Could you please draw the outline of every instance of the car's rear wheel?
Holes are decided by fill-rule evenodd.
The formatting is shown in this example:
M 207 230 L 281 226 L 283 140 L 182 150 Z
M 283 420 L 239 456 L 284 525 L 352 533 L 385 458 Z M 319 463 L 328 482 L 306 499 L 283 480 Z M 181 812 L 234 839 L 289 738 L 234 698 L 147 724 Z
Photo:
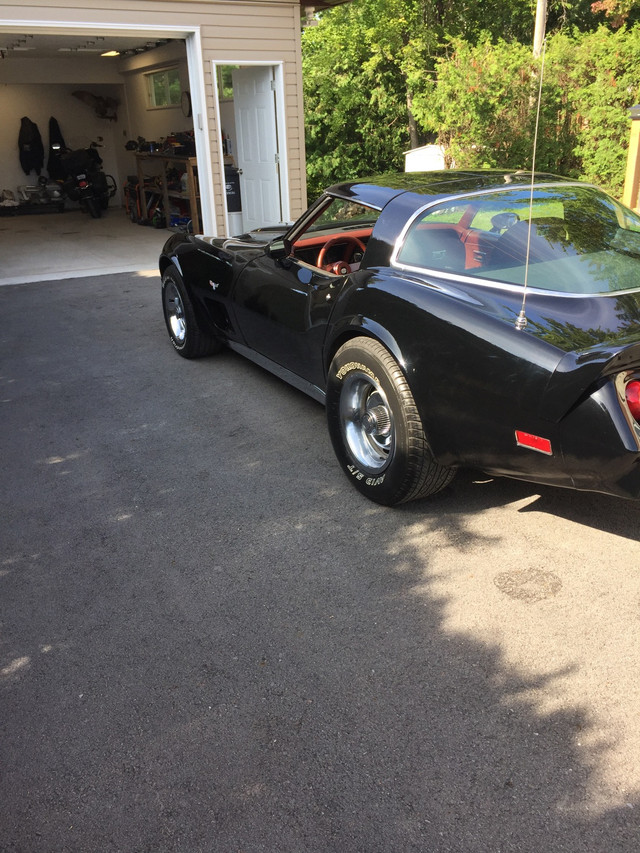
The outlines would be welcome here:
M 194 358 L 201 357 L 215 353 L 221 348 L 221 341 L 212 334 L 206 333 L 198 326 L 193 305 L 183 281 L 175 267 L 168 267 L 162 277 L 162 298 L 165 321 L 171 342 L 175 350 L 182 356 L 186 358 Z
M 339 349 L 331 363 L 327 387 L 327 415 L 329 431 L 335 452 L 345 472 L 359 491 L 375 502 L 386 505 L 393 505 L 434 494 L 446 486 L 454 476 L 454 470 L 438 464 L 433 458 L 423 428 L 422 422 L 404 374 L 390 353 L 377 340 L 361 337 L 350 340 Z

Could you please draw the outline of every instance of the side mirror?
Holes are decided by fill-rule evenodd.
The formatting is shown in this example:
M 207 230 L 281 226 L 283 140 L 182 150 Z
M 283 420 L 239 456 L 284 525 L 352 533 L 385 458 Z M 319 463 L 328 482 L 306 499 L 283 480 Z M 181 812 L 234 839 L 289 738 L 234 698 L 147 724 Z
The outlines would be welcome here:
M 275 259 L 281 259 L 287 256 L 290 252 L 291 246 L 284 238 L 279 238 L 270 242 L 267 247 L 268 254 Z
M 267 252 L 275 261 L 280 263 L 285 266 L 292 250 L 292 244 L 284 238 L 277 238 L 267 245 Z

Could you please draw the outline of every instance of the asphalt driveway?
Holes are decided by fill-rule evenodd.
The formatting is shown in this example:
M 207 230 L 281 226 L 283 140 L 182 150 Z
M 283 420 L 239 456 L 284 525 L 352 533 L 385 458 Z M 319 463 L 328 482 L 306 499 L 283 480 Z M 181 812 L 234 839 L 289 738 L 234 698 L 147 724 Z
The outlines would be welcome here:
M 214 851 L 222 853 L 346 853 L 548 851 L 636 852 L 640 828 L 640 506 L 601 496 L 570 493 L 463 472 L 444 493 L 428 501 L 393 510 L 375 506 L 356 494 L 334 461 L 320 405 L 231 353 L 189 363 L 173 354 L 162 322 L 158 278 L 125 274 L 0 288 L 1 520 L 0 565 L 0 848 L 3 853 L 83 851 Z

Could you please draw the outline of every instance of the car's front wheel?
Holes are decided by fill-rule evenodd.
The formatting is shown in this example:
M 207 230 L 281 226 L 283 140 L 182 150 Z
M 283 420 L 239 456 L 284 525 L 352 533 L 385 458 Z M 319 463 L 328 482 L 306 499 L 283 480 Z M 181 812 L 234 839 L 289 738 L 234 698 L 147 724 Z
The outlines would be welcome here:
M 335 452 L 345 472 L 359 491 L 375 502 L 390 506 L 434 494 L 448 484 L 454 476 L 454 470 L 438 464 L 432 456 L 417 408 L 404 374 L 390 353 L 377 340 L 361 337 L 350 340 L 338 350 L 330 366 L 327 388 L 327 414 L 329 431 Z
M 222 347 L 219 339 L 213 335 L 205 332 L 198 326 L 192 302 L 180 275 L 174 267 L 168 267 L 162 277 L 162 300 L 165 321 L 171 342 L 175 350 L 182 356 L 186 358 L 197 358 L 215 353 Z

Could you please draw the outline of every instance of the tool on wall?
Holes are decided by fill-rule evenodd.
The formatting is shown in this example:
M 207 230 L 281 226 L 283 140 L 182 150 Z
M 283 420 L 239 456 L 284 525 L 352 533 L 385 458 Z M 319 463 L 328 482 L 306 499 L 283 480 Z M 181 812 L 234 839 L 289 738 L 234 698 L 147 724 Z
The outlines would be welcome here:
M 97 116 L 113 121 L 117 121 L 117 109 L 120 103 L 116 99 L 106 96 L 96 95 L 84 90 L 76 90 L 71 94 L 93 109 Z

